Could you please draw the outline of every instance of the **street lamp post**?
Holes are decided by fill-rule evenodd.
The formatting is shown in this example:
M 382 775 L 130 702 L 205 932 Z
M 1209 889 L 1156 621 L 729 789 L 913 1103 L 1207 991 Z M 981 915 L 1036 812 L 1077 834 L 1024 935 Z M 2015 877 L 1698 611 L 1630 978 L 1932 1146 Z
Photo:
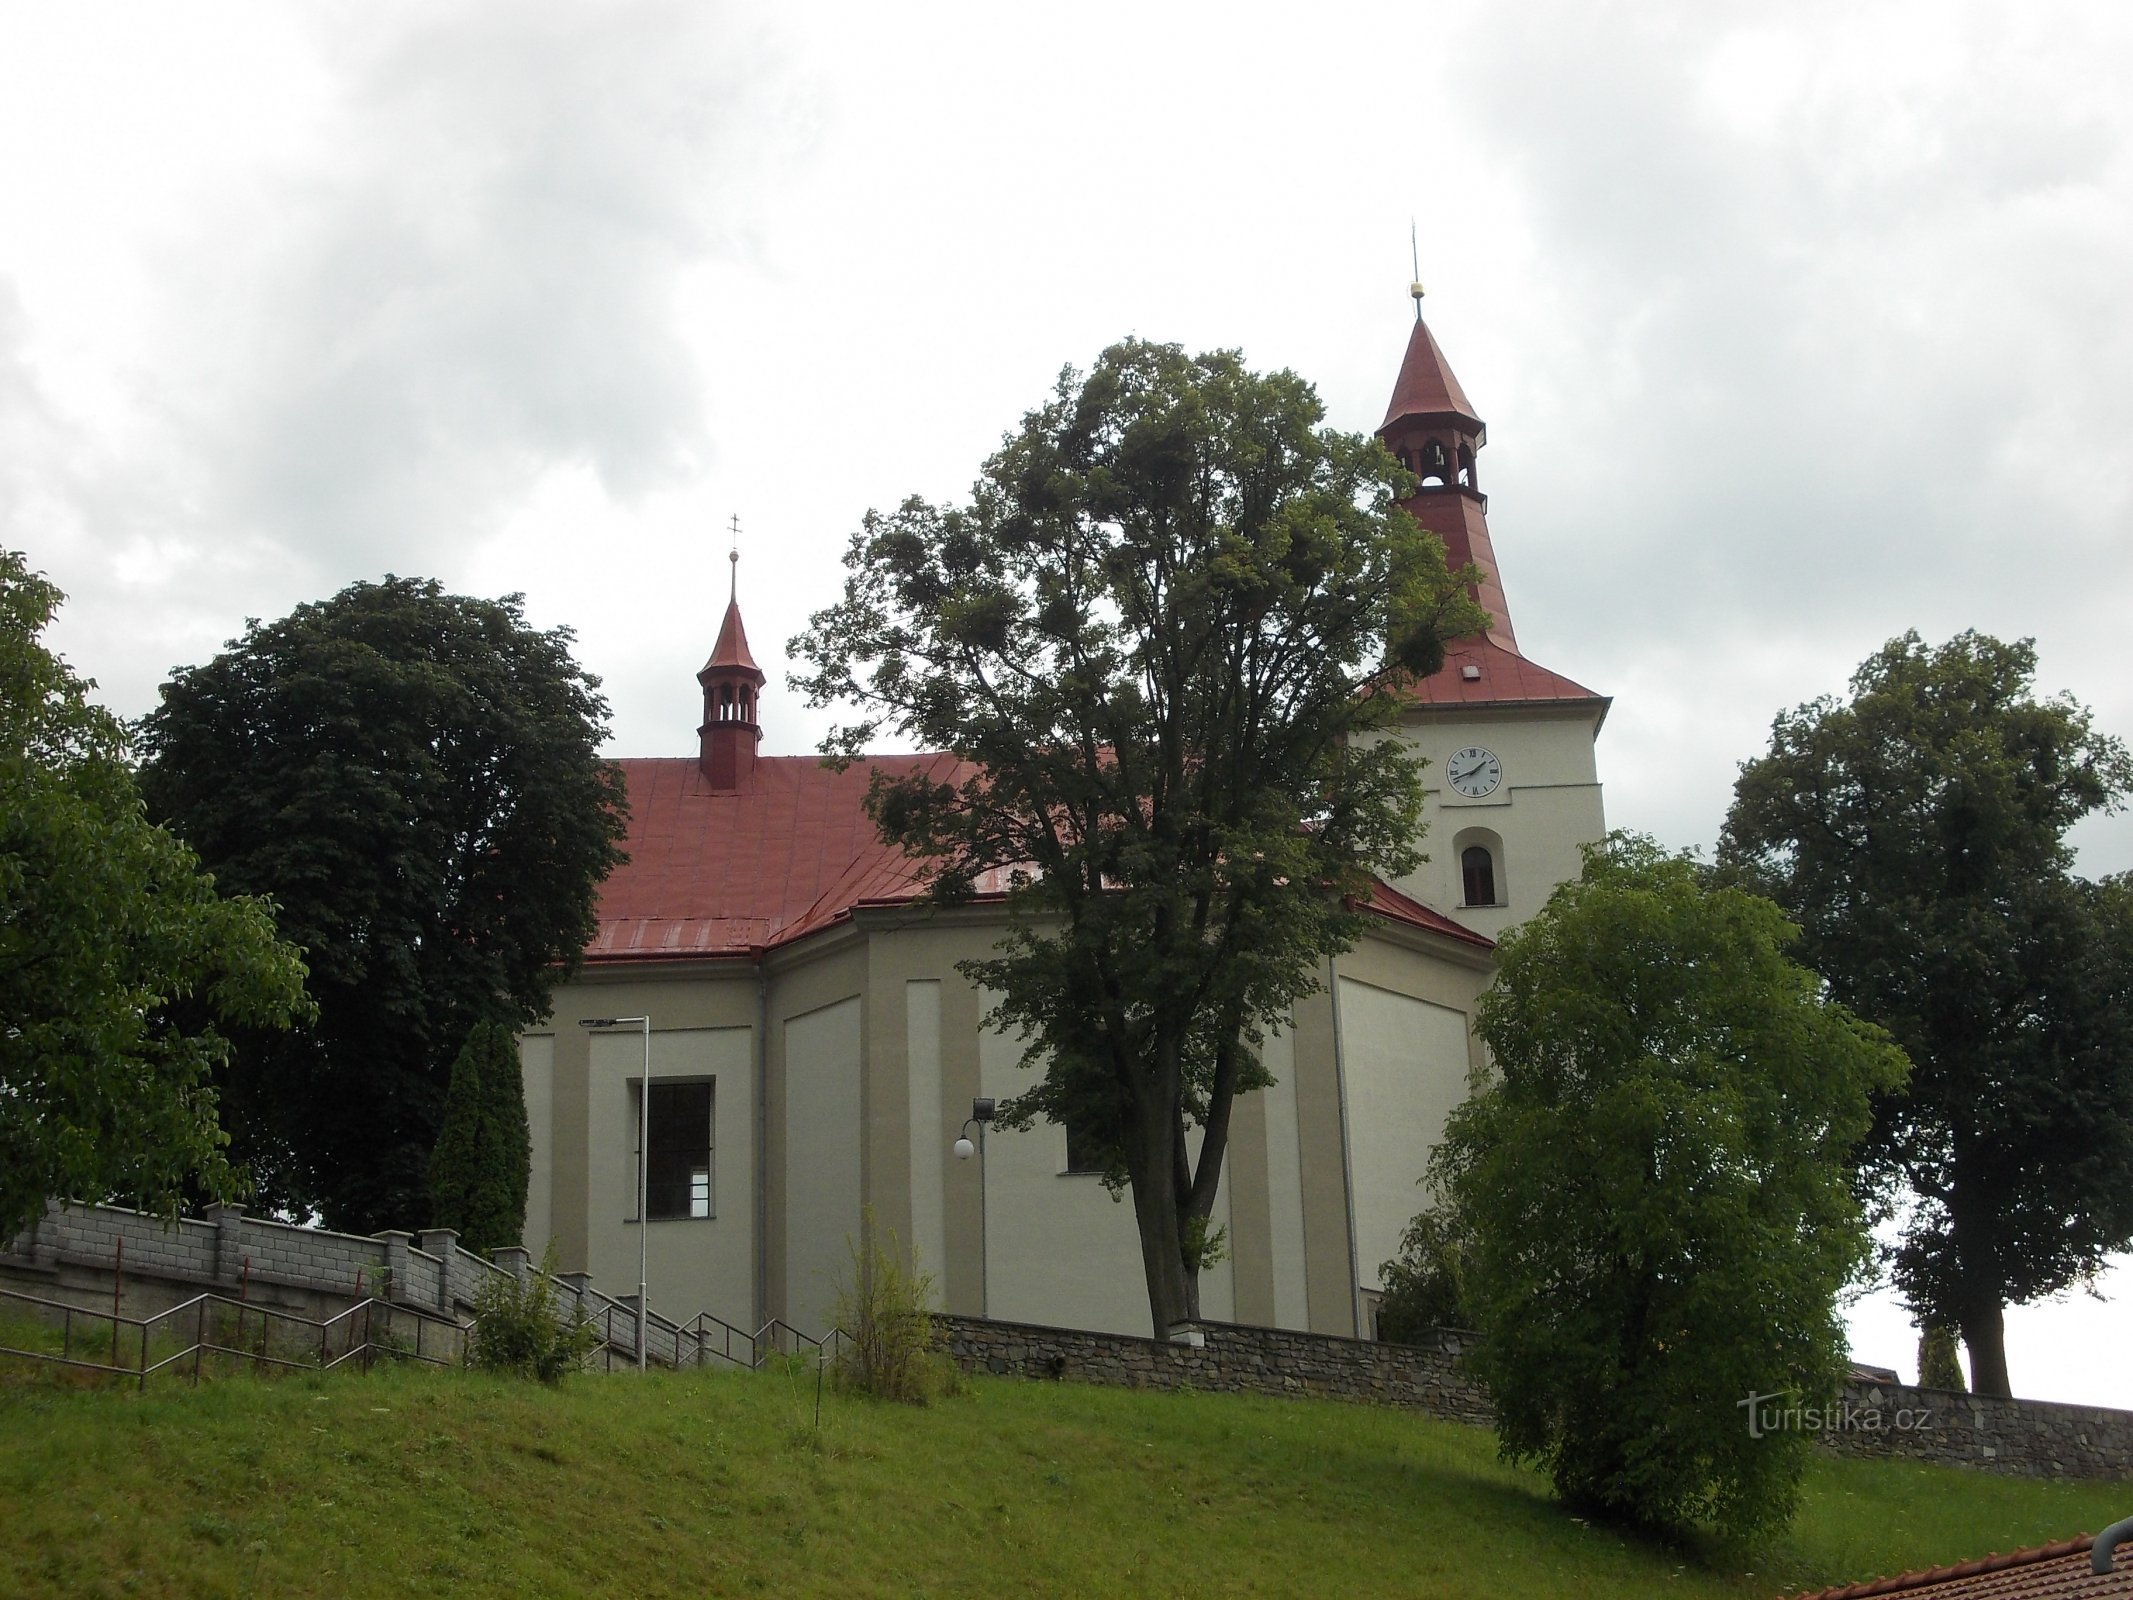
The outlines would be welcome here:
M 980 1206 L 980 1262 L 981 1316 L 989 1316 L 988 1206 L 985 1187 L 986 1175 L 983 1157 L 985 1131 L 995 1114 L 995 1100 L 989 1097 L 974 1097 L 970 1115 L 952 1149 L 958 1160 L 967 1160 L 975 1153 L 979 1158 Z M 977 1139 L 974 1145 L 969 1135 L 973 1124 L 977 1130 Z
M 640 1235 L 640 1277 L 636 1311 L 636 1362 L 641 1373 L 647 1366 L 648 1206 L 650 1059 L 651 1018 L 644 1016 L 582 1019 L 579 1026 L 592 1030 L 631 1025 L 640 1026 L 643 1043 L 643 1066 L 640 1095 L 638 1224 Z

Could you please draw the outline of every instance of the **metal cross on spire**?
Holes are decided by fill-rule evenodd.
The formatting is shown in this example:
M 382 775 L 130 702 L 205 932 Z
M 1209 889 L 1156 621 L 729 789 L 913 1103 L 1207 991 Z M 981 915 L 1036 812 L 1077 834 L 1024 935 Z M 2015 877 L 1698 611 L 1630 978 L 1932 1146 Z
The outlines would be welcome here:
M 729 548 L 729 604 L 737 603 L 737 579 L 738 543 L 740 528 L 738 514 L 734 513 L 729 520 L 730 543 Z
M 1415 221 L 1411 217 L 1411 253 L 1413 265 L 1413 278 L 1410 288 L 1411 295 L 1415 303 L 1415 314 L 1417 322 L 1422 321 L 1422 312 L 1421 303 L 1424 297 L 1424 286 L 1420 279 L 1419 267 L 1418 235 Z

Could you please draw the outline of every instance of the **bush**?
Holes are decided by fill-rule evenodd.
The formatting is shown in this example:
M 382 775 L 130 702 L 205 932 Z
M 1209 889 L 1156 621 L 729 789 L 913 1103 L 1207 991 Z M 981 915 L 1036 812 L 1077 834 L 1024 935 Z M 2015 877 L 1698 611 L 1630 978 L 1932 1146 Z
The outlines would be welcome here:
M 834 1368 L 839 1387 L 880 1398 L 920 1404 L 956 1386 L 954 1368 L 939 1353 L 929 1304 L 935 1279 L 920 1269 L 915 1250 L 907 1253 L 892 1230 L 884 1248 L 870 1206 L 864 1214 L 862 1240 L 848 1241 L 852 1282 L 838 1284 L 835 1315 L 844 1338 Z
M 599 1342 L 597 1329 L 584 1318 L 582 1304 L 574 1304 L 567 1324 L 560 1314 L 554 1280 L 557 1264 L 556 1247 L 551 1241 L 538 1270 L 523 1282 L 508 1274 L 495 1277 L 477 1293 L 475 1321 L 466 1345 L 466 1365 L 479 1370 L 508 1373 L 553 1383 L 582 1364 Z
M 1473 1233 L 1464 1286 L 1479 1336 L 1470 1360 L 1493 1400 L 1503 1454 L 1543 1466 L 1564 1498 L 1625 1522 L 1674 1528 L 1700 1522 L 1741 1536 L 1782 1526 L 1796 1505 L 1811 1435 L 1757 1425 L 1761 1405 L 1818 1406 L 1836 1396 L 1849 1362 L 1835 1297 L 1871 1253 L 1851 1179 L 1850 1153 L 1871 1124 L 1870 1095 L 1901 1083 L 1905 1061 L 1882 1033 L 1829 1001 L 1818 979 L 1783 956 L 1793 932 L 1774 905 L 1734 889 L 1707 890 L 1693 862 L 1665 856 L 1649 841 L 1617 836 L 1543 910 L 1501 941 L 1497 981 L 1482 1001 L 1478 1024 L 1493 1070 L 1450 1119 L 1430 1173 Z
M 1381 1266 L 1383 1289 L 1376 1324 L 1379 1341 L 1412 1344 L 1428 1330 L 1445 1327 L 1465 1329 L 1474 1326 L 1464 1287 L 1469 1243 L 1448 1209 L 1441 1208 L 1417 1214 L 1403 1234 L 1397 1257 Z

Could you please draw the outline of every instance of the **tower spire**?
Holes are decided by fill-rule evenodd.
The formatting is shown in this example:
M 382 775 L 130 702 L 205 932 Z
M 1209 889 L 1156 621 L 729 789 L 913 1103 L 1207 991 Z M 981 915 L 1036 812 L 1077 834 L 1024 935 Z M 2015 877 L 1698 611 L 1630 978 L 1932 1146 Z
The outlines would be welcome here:
M 1420 482 L 1416 492 L 1400 503 L 1415 519 L 1442 539 L 1453 569 L 1472 563 L 1480 575 L 1472 593 L 1493 618 L 1485 636 L 1493 643 L 1516 654 L 1517 647 L 1486 520 L 1487 497 L 1479 491 L 1476 454 L 1486 444 L 1486 429 L 1420 314 L 1423 290 L 1418 274 L 1411 288 L 1418 310 L 1384 421 L 1377 432 L 1387 447 Z
M 749 786 L 760 736 L 759 693 L 767 678 L 751 656 L 737 599 L 737 575 L 739 524 L 737 513 L 729 521 L 729 599 L 710 658 L 696 676 L 703 691 L 703 721 L 699 728 L 700 766 L 715 793 L 735 792 Z
M 1425 293 L 1424 286 L 1420 278 L 1419 263 L 1418 235 L 1415 221 L 1411 216 L 1411 245 L 1412 277 L 1410 292 L 1415 304 L 1415 318 L 1418 325 L 1422 322 L 1422 303 Z

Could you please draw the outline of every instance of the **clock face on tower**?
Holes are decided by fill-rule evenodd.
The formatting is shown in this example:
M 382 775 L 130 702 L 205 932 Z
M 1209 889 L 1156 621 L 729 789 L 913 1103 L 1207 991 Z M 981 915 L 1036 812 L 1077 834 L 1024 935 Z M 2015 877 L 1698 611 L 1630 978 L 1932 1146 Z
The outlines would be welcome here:
M 1502 781 L 1502 763 L 1495 754 L 1483 747 L 1471 746 L 1460 750 L 1450 757 L 1446 769 L 1446 778 L 1452 789 L 1461 796 L 1471 799 L 1482 799 L 1494 793 Z

